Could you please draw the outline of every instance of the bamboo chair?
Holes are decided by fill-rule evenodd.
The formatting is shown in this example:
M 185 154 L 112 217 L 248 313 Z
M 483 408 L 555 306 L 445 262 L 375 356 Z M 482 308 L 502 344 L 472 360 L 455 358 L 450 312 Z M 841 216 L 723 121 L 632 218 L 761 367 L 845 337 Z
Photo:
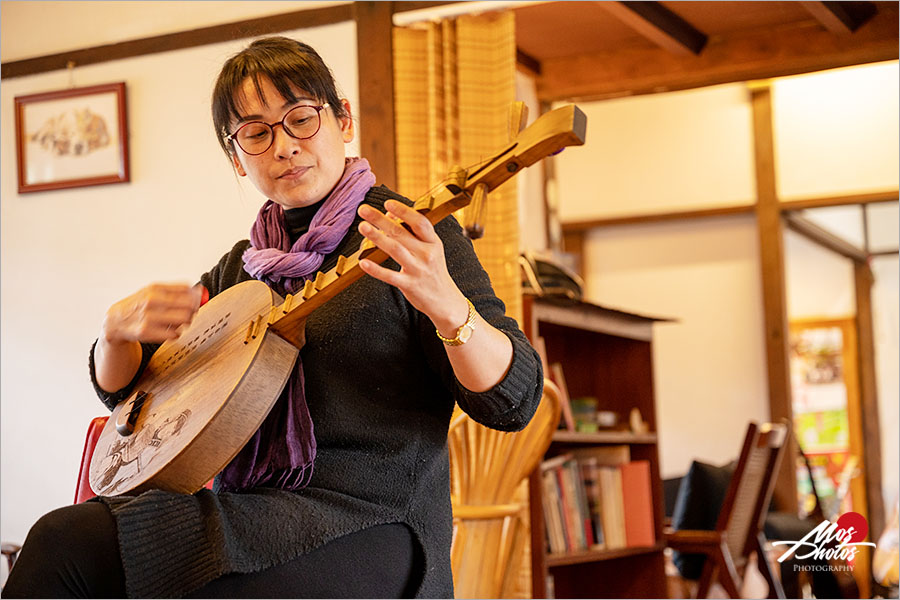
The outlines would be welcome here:
M 751 422 L 748 428 L 741 454 L 731 481 L 714 531 L 682 530 L 665 533 L 668 547 L 680 552 L 705 554 L 706 558 L 697 587 L 696 598 L 706 598 L 714 581 L 719 581 L 731 598 L 740 598 L 744 572 L 751 555 L 755 553 L 757 565 L 768 585 L 770 598 L 785 598 L 780 581 L 774 575 L 766 556 L 763 525 L 774 488 L 779 467 L 791 430 L 786 423 L 764 424 L 760 426 Z
M 530 538 L 528 523 L 529 516 L 527 501 L 517 498 L 517 490 L 539 463 L 547 449 L 559 421 L 559 389 L 545 378 L 543 397 L 531 422 L 522 431 L 509 433 L 489 429 L 476 423 L 458 409 L 452 418 L 448 441 L 451 466 L 451 488 L 454 522 L 451 560 L 456 598 L 509 598 L 513 596 L 527 542 Z

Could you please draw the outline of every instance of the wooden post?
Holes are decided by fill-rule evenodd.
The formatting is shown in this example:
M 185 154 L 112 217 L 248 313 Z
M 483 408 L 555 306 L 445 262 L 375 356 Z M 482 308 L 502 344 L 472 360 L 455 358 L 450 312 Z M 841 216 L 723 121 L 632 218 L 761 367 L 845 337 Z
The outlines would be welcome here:
M 876 541 L 884 529 L 885 519 L 882 486 L 882 474 L 880 432 L 875 364 L 874 331 L 872 316 L 871 289 L 873 277 L 869 264 L 854 261 L 854 273 L 856 293 L 859 379 L 860 406 L 862 433 L 864 439 L 862 460 L 864 466 L 869 527 L 869 541 Z
M 788 337 L 783 238 L 781 216 L 777 195 L 772 120 L 771 89 L 768 83 L 750 84 L 753 122 L 757 194 L 756 214 L 759 243 L 769 398 L 770 418 L 774 421 L 784 418 L 792 421 L 792 405 L 789 368 Z M 798 506 L 795 467 L 797 452 L 796 443 L 791 435 L 791 441 L 781 465 L 774 493 L 779 510 L 796 512 Z
M 362 157 L 368 160 L 379 184 L 383 184 L 393 189 L 396 187 L 396 168 L 392 26 L 393 2 L 380 2 L 364 1 L 353 3 L 353 13 L 357 28 L 357 40 L 359 99 L 359 106 L 355 108 L 359 121 L 360 152 Z

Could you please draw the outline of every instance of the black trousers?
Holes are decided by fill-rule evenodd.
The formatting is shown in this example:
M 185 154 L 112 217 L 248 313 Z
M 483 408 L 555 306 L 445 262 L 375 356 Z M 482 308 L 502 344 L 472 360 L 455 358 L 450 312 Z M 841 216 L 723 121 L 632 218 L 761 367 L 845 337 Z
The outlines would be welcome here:
M 398 523 L 378 526 L 337 539 L 292 561 L 250 574 L 226 574 L 188 595 L 197 598 L 390 598 L 410 597 L 418 587 L 422 571 L 422 553 L 406 525 Z M 59 508 L 44 516 L 32 527 L 2 592 L 3 598 L 122 598 L 126 596 L 125 581 L 114 520 L 106 506 L 97 501 Z

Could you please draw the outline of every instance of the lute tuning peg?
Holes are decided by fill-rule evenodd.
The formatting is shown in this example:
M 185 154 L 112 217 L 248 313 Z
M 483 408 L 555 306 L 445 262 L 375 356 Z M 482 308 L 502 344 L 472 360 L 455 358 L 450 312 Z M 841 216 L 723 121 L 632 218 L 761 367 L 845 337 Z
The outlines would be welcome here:
M 475 188 L 470 205 L 465 209 L 464 228 L 467 236 L 471 239 L 480 239 L 484 234 L 484 212 L 487 199 L 488 185 L 480 182 Z M 508 122 L 508 131 L 509 141 L 513 142 L 524 128 L 527 121 L 528 108 L 523 101 L 516 101 L 510 107 Z

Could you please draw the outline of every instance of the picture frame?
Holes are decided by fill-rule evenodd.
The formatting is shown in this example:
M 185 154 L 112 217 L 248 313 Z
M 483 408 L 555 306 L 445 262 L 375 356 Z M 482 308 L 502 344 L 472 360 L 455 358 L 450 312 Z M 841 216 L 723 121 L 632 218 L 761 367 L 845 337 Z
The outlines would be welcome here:
M 18 183 L 18 193 L 23 193 L 72 188 L 130 181 L 126 96 L 125 81 L 86 87 L 32 94 L 15 98 L 15 113 Z

